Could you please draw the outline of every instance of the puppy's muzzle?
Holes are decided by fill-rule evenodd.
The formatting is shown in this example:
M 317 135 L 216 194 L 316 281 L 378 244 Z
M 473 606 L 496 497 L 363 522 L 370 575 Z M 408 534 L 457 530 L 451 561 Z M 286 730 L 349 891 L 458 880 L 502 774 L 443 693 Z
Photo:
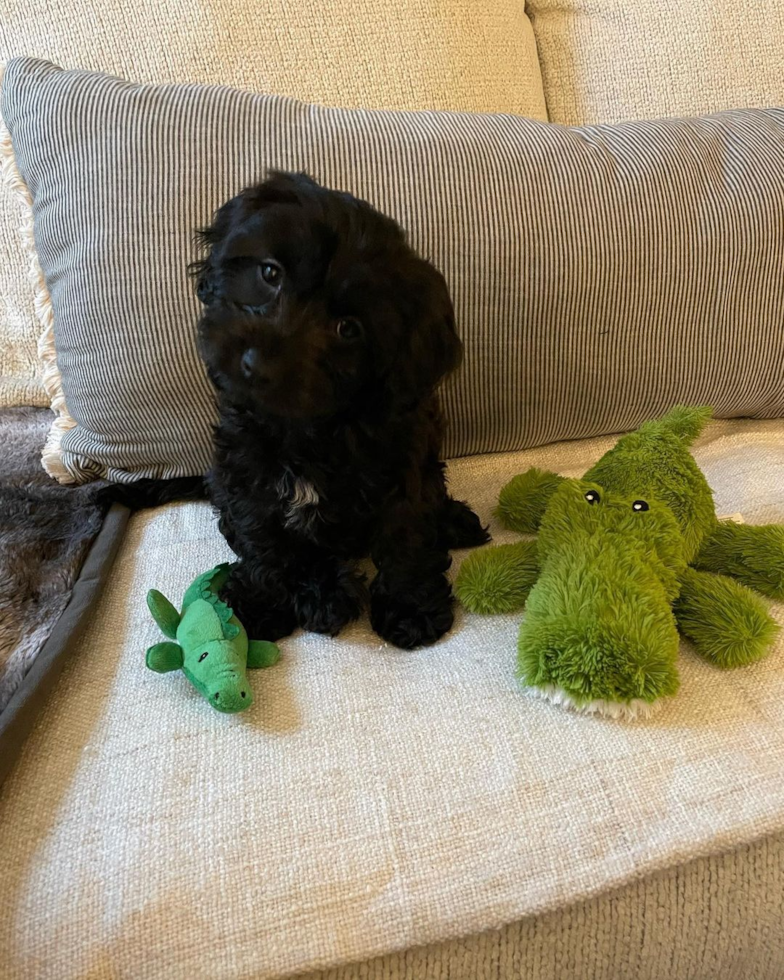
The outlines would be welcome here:
M 243 375 L 246 380 L 252 380 L 257 383 L 263 385 L 269 384 L 273 380 L 269 358 L 265 358 L 259 349 L 255 347 L 250 347 L 243 352 L 240 361 L 240 368 Z

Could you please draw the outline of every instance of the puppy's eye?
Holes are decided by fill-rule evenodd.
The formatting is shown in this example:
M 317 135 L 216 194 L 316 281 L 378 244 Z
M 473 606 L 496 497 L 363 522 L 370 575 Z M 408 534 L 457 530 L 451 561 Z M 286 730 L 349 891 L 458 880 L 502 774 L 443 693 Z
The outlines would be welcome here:
M 264 261 L 259 267 L 259 274 L 264 281 L 270 285 L 278 285 L 282 277 L 282 268 L 276 263 L 269 261 Z
M 361 337 L 363 330 L 361 322 L 357 318 L 350 317 L 340 319 L 336 325 L 336 331 L 341 340 L 348 341 L 358 340 Z

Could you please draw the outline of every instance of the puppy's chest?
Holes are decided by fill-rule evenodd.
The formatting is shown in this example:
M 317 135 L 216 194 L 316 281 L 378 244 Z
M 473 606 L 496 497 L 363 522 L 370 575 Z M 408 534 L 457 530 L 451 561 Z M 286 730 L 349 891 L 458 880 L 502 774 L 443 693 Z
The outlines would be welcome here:
M 323 519 L 324 504 L 321 493 L 312 480 L 286 467 L 275 485 L 284 526 L 293 530 L 297 530 L 310 536 L 316 522 Z
M 336 546 L 340 541 L 350 547 L 365 536 L 368 526 L 378 508 L 378 489 L 360 480 L 331 480 L 291 466 L 284 466 L 275 485 L 282 522 L 286 528 L 316 542 Z

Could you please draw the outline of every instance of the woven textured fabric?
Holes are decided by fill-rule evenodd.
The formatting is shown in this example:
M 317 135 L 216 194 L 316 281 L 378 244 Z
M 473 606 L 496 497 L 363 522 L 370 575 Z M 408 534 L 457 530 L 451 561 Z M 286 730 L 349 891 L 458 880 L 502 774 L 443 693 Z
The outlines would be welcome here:
M 459 613 L 454 631 L 429 650 L 407 653 L 385 646 L 362 619 L 335 640 L 299 633 L 283 641 L 280 665 L 252 675 L 254 702 L 249 711 L 230 717 L 216 713 L 179 673 L 161 676 L 144 668 L 144 649 L 162 638 L 143 601 L 151 586 L 177 601 L 195 574 L 230 555 L 207 505 L 189 503 L 134 515 L 95 616 L 0 794 L 0 979 L 143 977 L 147 980 L 270 978 L 347 963 L 494 928 L 569 905 L 694 859 L 736 848 L 784 831 L 784 634 L 766 660 L 732 672 L 712 668 L 684 644 L 679 661 L 681 691 L 648 720 L 623 723 L 575 715 L 522 693 L 514 679 L 519 615 L 484 618 Z M 784 421 L 711 423 L 694 451 L 724 513 L 740 512 L 748 523 L 784 520 Z M 532 464 L 579 476 L 614 443 L 606 439 L 458 460 L 449 465 L 451 488 L 489 520 L 502 483 Z M 657 894 L 666 907 L 646 896 L 646 952 L 670 916 L 689 907 L 677 904 L 683 876 Z M 715 962 L 698 944 L 713 937 L 700 908 L 673 933 L 694 943 L 693 951 L 673 950 L 673 963 Z M 584 944 L 605 942 L 593 928 L 598 919 L 577 914 L 563 922 L 585 923 Z M 632 943 L 642 935 L 630 912 L 619 910 Z M 736 936 L 741 909 L 714 926 Z M 781 883 L 770 871 L 754 863 L 741 873 Z M 714 878 L 698 885 L 718 902 L 724 886 Z M 541 955 L 542 968 L 560 963 L 558 950 Z M 498 542 L 516 540 L 493 521 L 491 528 Z M 564 979 L 580 938 L 568 942 Z M 781 928 L 774 937 L 758 937 L 780 952 Z M 637 978 L 606 970 L 599 980 Z M 613 903 L 600 926 L 612 930 Z M 784 604 L 772 610 L 784 622 Z M 769 900 L 780 909 L 780 891 Z
M 301 980 L 537 980 L 693 980 L 780 980 L 784 973 L 784 936 L 780 925 L 784 916 L 784 835 L 776 835 L 719 855 L 712 855 L 645 878 L 626 887 L 544 915 L 532 917 L 495 930 L 302 976 Z
M 0 0 L 0 63 L 20 54 L 46 58 L 75 67 L 129 75 L 141 82 L 194 82 L 224 84 L 335 105 L 404 109 L 424 108 L 512 112 L 545 119 L 544 99 L 533 32 L 519 0 L 496 0 L 491 4 L 477 4 L 468 0 L 303 0 L 164 0 L 133 5 L 117 0 L 47 0 L 43 17 L 41 4 L 18 0 Z M 41 328 L 33 305 L 39 274 L 20 249 L 20 228 L 25 241 L 31 232 L 23 200 L 0 180 L 0 405 L 46 403 L 35 347 Z
M 325 109 L 287 99 L 200 86 L 144 87 L 93 73 L 63 72 L 50 64 L 22 58 L 7 66 L 2 105 L 20 167 L 33 195 L 38 250 L 54 309 L 56 347 L 65 401 L 77 425 L 62 434 L 59 457 L 69 478 L 181 475 L 201 471 L 208 461 L 213 397 L 195 349 L 196 300 L 184 269 L 194 256 L 192 236 L 219 204 L 273 167 L 308 171 L 323 182 L 364 197 L 403 223 L 414 246 L 441 267 L 451 288 L 466 353 L 464 368 L 445 392 L 448 455 L 512 449 L 628 429 L 678 403 L 712 403 L 717 416 L 784 416 L 784 239 L 784 184 L 784 110 L 736 112 L 711 117 L 571 130 L 520 117 L 473 114 L 377 112 Z
M 695 115 L 739 108 L 784 104 L 784 0 L 743 0 L 731 4 L 710 0 L 527 0 L 526 9 L 535 30 L 550 120 L 568 125 L 690 114 Z

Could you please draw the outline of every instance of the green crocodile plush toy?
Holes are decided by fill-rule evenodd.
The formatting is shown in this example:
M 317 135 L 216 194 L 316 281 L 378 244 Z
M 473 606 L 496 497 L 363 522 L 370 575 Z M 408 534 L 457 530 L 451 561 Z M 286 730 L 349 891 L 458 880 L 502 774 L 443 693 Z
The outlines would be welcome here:
M 198 576 L 185 592 L 180 614 L 165 596 L 155 589 L 149 591 L 147 601 L 150 612 L 161 630 L 171 640 L 154 644 L 146 651 L 146 663 L 149 668 L 160 673 L 181 669 L 187 678 L 215 709 L 226 713 L 236 713 L 249 707 L 254 698 L 246 676 L 246 668 L 270 667 L 279 660 L 280 652 L 275 643 L 248 639 L 247 633 L 228 605 L 218 597 L 232 566 L 224 563 Z
M 481 613 L 508 613 L 525 607 L 526 614 L 519 633 L 518 676 L 534 693 L 579 710 L 617 716 L 643 715 L 658 698 L 676 693 L 679 681 L 676 663 L 680 633 L 691 641 L 700 655 L 719 667 L 735 667 L 755 661 L 767 653 L 779 628 L 754 590 L 774 599 L 784 600 L 784 525 L 752 526 L 716 519 L 710 487 L 688 449 L 711 415 L 709 408 L 677 407 L 661 420 L 649 422 L 623 438 L 578 481 L 535 469 L 513 478 L 501 491 L 498 513 L 505 527 L 539 538 L 477 551 L 464 561 L 455 584 L 457 595 L 467 609 Z

